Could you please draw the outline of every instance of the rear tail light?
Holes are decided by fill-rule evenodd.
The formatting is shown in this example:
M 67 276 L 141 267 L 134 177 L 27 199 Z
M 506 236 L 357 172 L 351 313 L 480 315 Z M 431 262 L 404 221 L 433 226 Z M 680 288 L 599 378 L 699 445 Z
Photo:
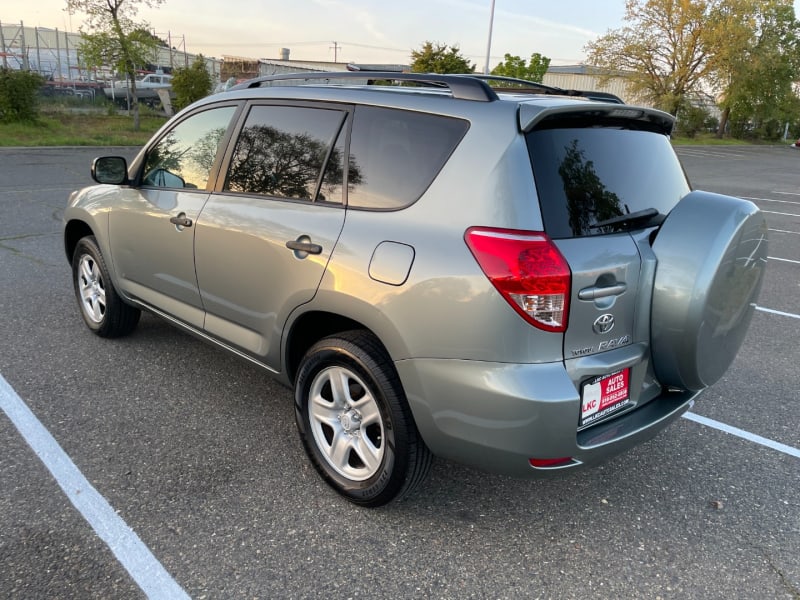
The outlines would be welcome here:
M 564 332 L 567 326 L 571 278 L 570 270 L 566 260 L 549 237 L 545 233 L 505 229 L 474 227 L 466 230 L 465 241 L 485 274 L 507 302 L 528 322 L 541 329 L 553 332 Z

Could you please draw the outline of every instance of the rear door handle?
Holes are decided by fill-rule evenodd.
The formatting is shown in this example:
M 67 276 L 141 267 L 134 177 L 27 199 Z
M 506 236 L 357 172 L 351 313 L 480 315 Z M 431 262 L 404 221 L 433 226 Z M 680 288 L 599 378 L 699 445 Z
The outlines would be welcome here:
M 617 283 L 617 284 L 606 286 L 594 286 L 581 289 L 578 293 L 578 298 L 581 300 L 592 300 L 612 296 L 616 296 L 620 295 L 626 291 L 627 287 L 625 283 Z
M 317 255 L 322 253 L 322 246 L 308 241 L 303 241 L 299 240 L 290 240 L 285 243 L 286 247 L 297 252 L 303 252 L 309 254 L 313 254 Z

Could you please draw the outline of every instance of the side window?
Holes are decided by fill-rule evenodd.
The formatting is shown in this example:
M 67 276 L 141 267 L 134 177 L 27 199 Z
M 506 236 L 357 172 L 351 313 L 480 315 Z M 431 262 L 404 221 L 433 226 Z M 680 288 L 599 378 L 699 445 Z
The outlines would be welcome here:
M 358 106 L 355 111 L 350 148 L 350 158 L 348 172 L 348 207 L 383 209 L 395 209 L 407 206 L 418 200 L 434 179 L 467 131 L 469 122 L 459 119 L 392 109 Z
M 225 183 L 225 190 L 284 198 L 342 203 L 343 141 L 336 142 L 347 113 L 338 110 L 285 106 L 266 105 L 252 107 L 236 144 Z
M 152 187 L 185 188 L 204 190 L 221 141 L 224 137 L 236 107 L 226 106 L 197 113 L 180 122 L 152 147 L 145 158 L 142 185 Z

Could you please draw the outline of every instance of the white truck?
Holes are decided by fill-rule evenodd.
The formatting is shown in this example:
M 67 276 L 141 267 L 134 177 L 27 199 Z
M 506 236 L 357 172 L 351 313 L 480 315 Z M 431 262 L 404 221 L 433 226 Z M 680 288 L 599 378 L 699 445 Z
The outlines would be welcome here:
M 160 72 L 148 74 L 135 82 L 135 89 L 136 97 L 142 102 L 149 104 L 156 104 L 160 101 L 159 90 L 166 90 L 169 95 L 172 96 L 171 82 L 172 76 Z M 122 103 L 126 103 L 132 97 L 130 82 L 126 80 L 114 82 L 112 86 L 103 89 L 106 96 L 113 101 Z

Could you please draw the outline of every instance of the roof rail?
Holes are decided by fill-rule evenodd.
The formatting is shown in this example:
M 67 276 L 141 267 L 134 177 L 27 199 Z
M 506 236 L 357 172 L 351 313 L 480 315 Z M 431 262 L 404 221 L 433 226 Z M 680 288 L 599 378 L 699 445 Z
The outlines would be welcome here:
M 291 80 L 304 81 L 325 81 L 329 82 L 349 79 L 362 81 L 366 79 L 368 85 L 386 81 L 409 82 L 439 88 L 449 88 L 453 98 L 478 101 L 489 102 L 498 100 L 498 96 L 490 86 L 481 78 L 466 74 L 462 75 L 446 74 L 412 73 L 363 71 L 359 72 L 310 72 L 285 74 L 260 77 L 246 81 L 230 88 L 229 91 L 261 87 L 263 83 Z
M 540 93 L 550 94 L 567 95 L 567 90 L 537 82 L 523 79 L 505 76 L 500 76 L 485 74 L 467 74 L 467 76 L 487 82 L 496 82 L 508 84 L 514 89 L 529 91 L 532 89 L 536 90 Z M 495 89 L 501 86 L 489 86 Z M 501 88 L 505 91 L 508 91 L 508 88 Z
M 500 84 L 507 84 L 507 86 L 497 85 L 491 85 L 492 89 L 497 92 L 516 93 L 536 93 L 553 95 L 576 96 L 598 101 L 603 101 L 613 103 L 624 104 L 623 100 L 616 95 L 606 92 L 600 92 L 583 90 L 565 89 L 523 79 L 510 77 L 478 74 L 468 74 L 469 77 L 482 80 L 486 82 L 497 82 Z

